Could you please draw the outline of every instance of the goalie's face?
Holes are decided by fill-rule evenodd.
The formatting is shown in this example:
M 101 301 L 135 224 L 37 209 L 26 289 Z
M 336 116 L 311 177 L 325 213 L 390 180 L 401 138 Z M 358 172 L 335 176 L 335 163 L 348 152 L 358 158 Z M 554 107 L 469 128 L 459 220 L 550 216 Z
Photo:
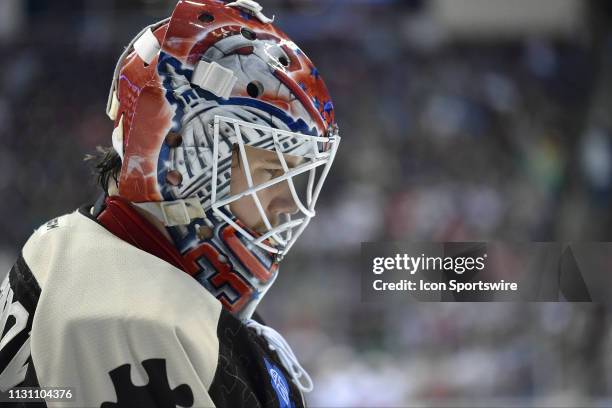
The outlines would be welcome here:
M 298 213 L 298 207 L 291 193 L 289 183 L 285 181 L 271 186 L 256 193 L 264 213 L 272 227 L 277 227 L 284 216 Z M 260 185 L 284 174 L 283 166 L 277 154 L 268 150 L 245 145 L 245 154 L 249 164 L 249 173 L 254 185 Z M 268 229 L 255 200 L 252 196 L 247 195 L 230 204 L 230 210 L 246 227 L 259 233 L 266 233 Z M 232 153 L 230 195 L 238 195 L 248 190 L 249 186 L 246 169 L 242 161 L 239 149 L 235 146 Z M 304 161 L 302 157 L 285 154 L 283 157 L 289 169 L 295 168 Z
M 251 249 L 257 248 L 276 255 L 279 262 L 287 253 L 315 215 L 315 205 L 340 141 L 339 135 L 314 136 L 243 121 L 238 119 L 216 115 L 214 119 L 211 179 L 210 207 L 215 216 L 231 225 L 241 236 Z M 210 173 L 205 171 L 202 176 L 206 177 Z

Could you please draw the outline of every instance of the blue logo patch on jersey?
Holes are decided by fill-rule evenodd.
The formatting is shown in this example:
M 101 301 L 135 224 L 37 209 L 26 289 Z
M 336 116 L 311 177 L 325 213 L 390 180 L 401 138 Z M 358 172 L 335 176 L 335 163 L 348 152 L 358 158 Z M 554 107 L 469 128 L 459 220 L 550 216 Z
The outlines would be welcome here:
M 280 369 L 275 365 L 270 362 L 264 357 L 264 361 L 267 369 L 270 375 L 271 384 L 277 395 L 280 404 L 280 408 L 294 408 L 294 405 L 290 399 L 290 388 L 288 383 L 285 377 Z

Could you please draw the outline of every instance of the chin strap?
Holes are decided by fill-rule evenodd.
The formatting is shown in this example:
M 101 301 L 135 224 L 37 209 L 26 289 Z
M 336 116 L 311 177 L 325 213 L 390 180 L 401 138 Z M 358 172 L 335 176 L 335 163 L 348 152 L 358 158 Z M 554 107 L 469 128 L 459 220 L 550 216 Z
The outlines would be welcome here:
M 167 227 L 185 225 L 189 225 L 194 219 L 205 219 L 206 215 L 198 197 L 192 198 L 184 199 L 173 201 L 155 202 L 133 203 L 133 205 L 145 210 L 156 218 Z
M 255 330 L 257 334 L 265 338 L 268 343 L 270 351 L 276 351 L 282 364 L 291 376 L 292 380 L 302 392 L 310 392 L 315 388 L 311 378 L 304 368 L 301 366 L 291 348 L 282 335 L 275 330 L 259 323 L 254 320 L 250 319 L 245 322 L 247 327 Z

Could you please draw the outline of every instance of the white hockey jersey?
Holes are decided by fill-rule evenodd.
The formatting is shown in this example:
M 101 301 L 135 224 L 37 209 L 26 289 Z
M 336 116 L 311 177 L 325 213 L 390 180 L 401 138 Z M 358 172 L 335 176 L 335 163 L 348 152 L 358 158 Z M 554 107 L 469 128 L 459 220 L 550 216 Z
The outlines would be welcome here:
M 270 351 L 266 341 L 223 309 L 219 301 L 188 275 L 170 264 L 119 239 L 90 217 L 86 209 L 53 220 L 40 227 L 27 242 L 20 257 L 0 288 L 0 331 L 0 390 L 5 391 L 16 386 L 71 387 L 74 397 L 68 402 L 45 401 L 47 406 L 78 407 L 294 407 L 303 405 L 302 396 L 274 352 Z

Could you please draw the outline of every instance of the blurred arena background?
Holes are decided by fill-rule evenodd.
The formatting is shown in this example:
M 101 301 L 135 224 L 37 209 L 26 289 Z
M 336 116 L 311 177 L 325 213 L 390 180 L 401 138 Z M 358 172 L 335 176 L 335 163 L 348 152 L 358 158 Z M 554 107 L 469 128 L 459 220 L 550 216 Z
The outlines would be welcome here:
M 320 67 L 335 100 L 344 143 L 320 203 L 318 216 L 281 268 L 281 277 L 261 306 L 263 317 L 285 335 L 315 380 L 315 391 L 307 397 L 314 407 L 467 406 L 498 407 L 531 406 L 612 406 L 612 336 L 608 311 L 593 304 L 410 304 L 391 306 L 361 303 L 357 265 L 361 241 L 414 240 L 612 241 L 612 56 L 611 3 L 604 0 L 260 0 L 265 9 Z M 109 145 L 112 125 L 103 112 L 112 70 L 123 47 L 141 27 L 168 15 L 175 0 L 0 0 L 0 214 L 0 275 L 7 271 L 30 233 L 43 222 L 95 199 L 96 189 L 83 157 L 98 145 Z

